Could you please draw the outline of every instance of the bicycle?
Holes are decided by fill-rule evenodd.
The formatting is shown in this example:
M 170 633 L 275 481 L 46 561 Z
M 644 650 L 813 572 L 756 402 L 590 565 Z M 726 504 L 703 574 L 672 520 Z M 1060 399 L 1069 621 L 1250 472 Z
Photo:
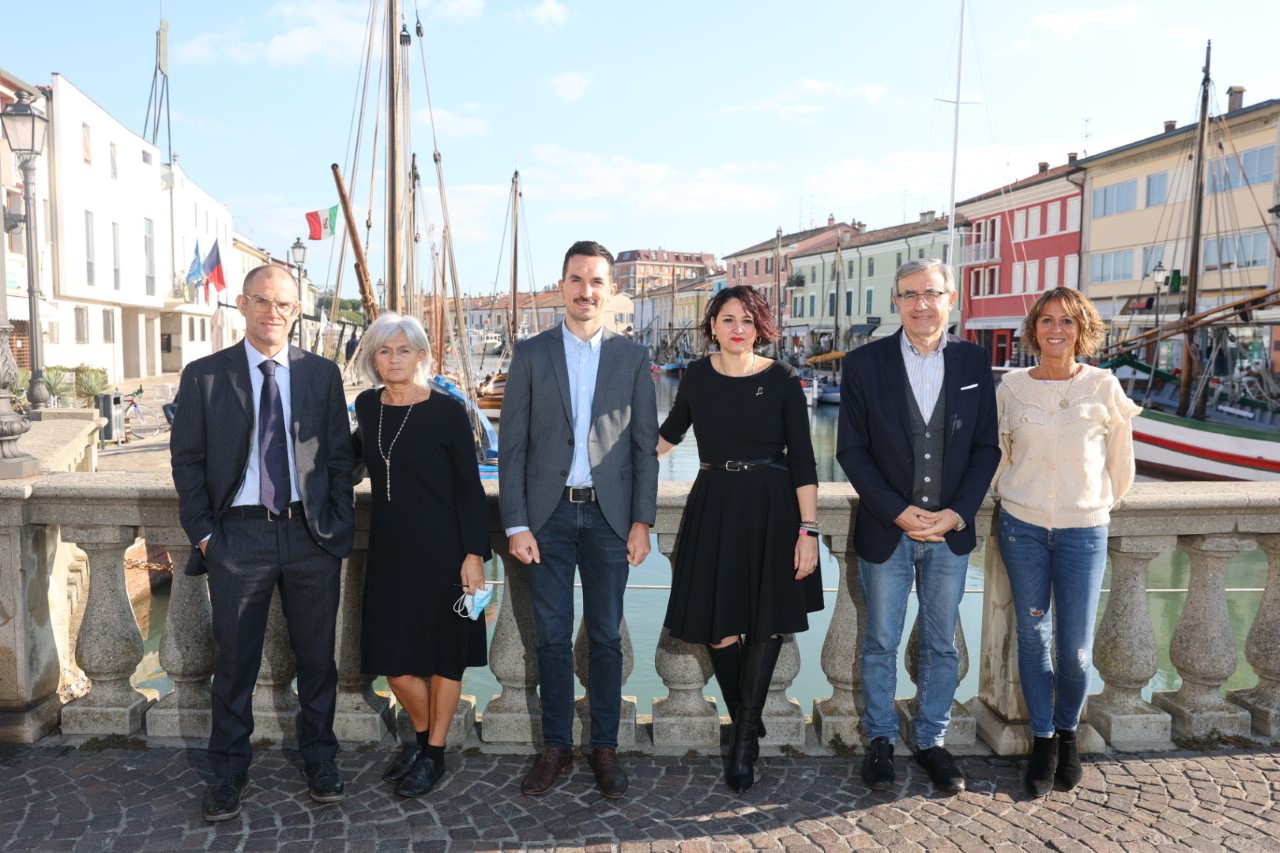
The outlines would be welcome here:
M 149 406 L 141 404 L 137 399 L 143 395 L 143 388 L 139 387 L 133 394 L 124 397 L 124 406 L 123 411 L 126 429 L 134 437 L 139 439 L 153 437 L 159 434 L 165 426 L 165 419 Z

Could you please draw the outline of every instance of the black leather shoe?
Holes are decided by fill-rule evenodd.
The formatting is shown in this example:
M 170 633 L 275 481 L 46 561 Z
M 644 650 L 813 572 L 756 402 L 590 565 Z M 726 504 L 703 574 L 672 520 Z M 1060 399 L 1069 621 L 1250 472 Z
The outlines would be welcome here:
M 219 777 L 209 784 L 203 803 L 203 812 L 205 820 L 213 822 L 231 819 L 240 813 L 242 805 L 242 798 L 248 784 L 247 773 L 228 776 Z
M 628 778 L 617 762 L 616 750 L 611 748 L 599 748 L 592 751 L 589 756 L 589 764 L 595 776 L 598 790 L 608 799 L 617 799 L 625 795 L 628 788 Z
M 411 767 L 422 754 L 423 749 L 417 742 L 404 746 L 401 752 L 391 763 L 384 772 L 382 777 L 385 782 L 400 782 L 409 772 Z
M 1081 782 L 1083 773 L 1079 753 L 1076 731 L 1057 730 L 1056 734 L 1059 742 L 1058 751 L 1058 762 L 1055 777 L 1064 790 L 1071 790 Z
M 419 797 L 424 795 L 432 789 L 437 781 L 445 775 L 446 770 L 443 760 L 437 761 L 423 753 L 411 767 L 395 789 L 396 794 L 403 797 Z
M 341 801 L 345 796 L 345 788 L 343 780 L 333 759 L 319 762 L 307 763 L 304 768 L 304 772 L 309 784 L 309 792 L 312 800 L 321 803 L 331 803 Z
M 522 782 L 521 793 L 528 795 L 543 794 L 553 786 L 559 774 L 569 770 L 573 763 L 573 752 L 571 747 L 559 747 L 547 744 L 542 754 Z
M 1028 796 L 1034 799 L 1044 797 L 1052 791 L 1054 783 L 1054 775 L 1057 762 L 1059 742 L 1056 735 L 1048 738 L 1033 737 L 1033 747 L 1024 779 L 1024 785 Z
M 919 749 L 915 754 L 916 762 L 925 769 L 935 787 L 948 794 L 958 794 L 966 790 L 966 779 L 950 754 L 944 747 L 936 746 L 925 749 Z
M 862 764 L 861 775 L 868 788 L 879 791 L 891 789 L 896 784 L 896 776 L 893 763 L 894 745 L 887 737 L 878 737 L 871 741 Z

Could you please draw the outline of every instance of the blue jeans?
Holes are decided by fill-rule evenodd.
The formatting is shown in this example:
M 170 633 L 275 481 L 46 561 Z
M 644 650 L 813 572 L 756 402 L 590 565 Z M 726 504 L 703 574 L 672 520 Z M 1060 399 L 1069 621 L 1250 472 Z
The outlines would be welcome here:
M 888 561 L 878 564 L 859 558 L 859 579 L 866 606 L 866 629 L 862 652 L 862 675 L 865 704 L 864 732 L 869 740 L 879 737 L 895 738 L 899 728 L 893 703 L 896 692 L 897 654 L 913 582 L 917 587 L 919 603 L 920 645 L 918 675 L 918 706 L 914 719 L 916 746 L 921 749 L 943 745 L 958 681 L 958 654 L 954 641 L 959 605 L 964 592 L 968 555 L 955 555 L 945 543 L 921 543 L 904 535 Z
M 535 534 L 541 560 L 527 569 L 538 638 L 538 658 L 544 744 L 571 748 L 575 690 L 573 669 L 574 587 L 575 566 L 581 576 L 583 592 L 583 617 L 588 639 L 588 689 L 591 719 L 591 748 L 616 748 L 621 706 L 622 670 L 621 625 L 625 587 L 629 573 L 626 542 L 614 532 L 595 503 L 573 503 L 563 499 L 544 526 Z
M 1020 679 L 1034 737 L 1051 737 L 1056 729 L 1074 731 L 1078 726 L 1088 690 L 1094 629 L 1102 580 L 1106 565 L 1108 527 L 1046 529 L 1017 519 L 1002 507 L 999 514 L 999 546 L 1011 586 L 1016 617 Z M 1056 675 L 1050 647 L 1055 646 L 1057 665 Z

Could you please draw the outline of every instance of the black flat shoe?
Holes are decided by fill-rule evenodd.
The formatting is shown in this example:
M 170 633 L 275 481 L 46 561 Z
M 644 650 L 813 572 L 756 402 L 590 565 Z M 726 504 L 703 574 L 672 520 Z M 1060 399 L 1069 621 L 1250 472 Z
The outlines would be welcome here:
M 862 779 L 869 789 L 879 791 L 891 789 L 896 784 L 896 775 L 893 763 L 894 745 L 888 738 L 880 737 L 871 741 L 861 767 Z
M 203 801 L 203 813 L 205 820 L 213 822 L 227 820 L 236 817 L 241 811 L 243 794 L 247 788 L 248 782 L 247 774 L 219 777 L 210 783 Z
M 429 792 L 434 786 L 447 772 L 443 761 L 437 761 L 423 754 L 412 766 L 394 790 L 399 796 L 413 798 L 422 796 Z
M 404 746 L 401 752 L 391 763 L 384 772 L 382 777 L 384 781 L 393 783 L 401 781 L 409 771 L 413 764 L 423 752 L 423 747 L 415 742 L 411 744 Z
M 966 780 L 950 753 L 944 747 L 935 746 L 925 749 L 920 749 L 915 754 L 916 762 L 926 770 L 934 786 L 941 791 L 948 794 L 958 794 L 966 790 Z
M 309 793 L 312 800 L 321 803 L 331 803 L 341 801 L 345 796 L 345 788 L 343 780 L 333 759 L 319 762 L 307 763 L 304 768 L 304 772 L 309 784 Z

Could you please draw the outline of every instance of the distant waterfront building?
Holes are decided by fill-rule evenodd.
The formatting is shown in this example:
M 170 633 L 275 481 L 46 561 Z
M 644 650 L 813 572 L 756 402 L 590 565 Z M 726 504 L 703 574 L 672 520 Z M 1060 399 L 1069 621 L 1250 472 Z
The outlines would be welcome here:
M 725 275 L 722 271 L 710 275 L 653 288 L 634 297 L 634 327 L 633 339 L 649 347 L 656 357 L 666 351 L 682 351 L 694 354 L 702 352 L 704 348 L 700 328 L 707 303 L 713 294 L 725 286 Z
M 1079 254 L 1081 247 L 1081 188 L 1070 176 L 1078 172 L 1076 154 L 1070 153 L 1066 164 L 1051 168 L 1047 162 L 1040 162 L 1037 173 L 958 203 L 957 214 L 968 220 L 958 259 L 957 285 L 961 292 L 963 337 L 989 348 L 993 366 L 1020 365 L 1024 360 L 1018 340 L 1021 323 L 1030 306 L 1041 293 L 1058 286 L 1079 288 Z
M 652 287 L 703 276 L 717 269 L 715 255 L 708 253 L 700 253 L 669 251 L 661 248 L 655 249 L 622 250 L 615 258 L 615 279 L 619 291 L 640 294 Z

